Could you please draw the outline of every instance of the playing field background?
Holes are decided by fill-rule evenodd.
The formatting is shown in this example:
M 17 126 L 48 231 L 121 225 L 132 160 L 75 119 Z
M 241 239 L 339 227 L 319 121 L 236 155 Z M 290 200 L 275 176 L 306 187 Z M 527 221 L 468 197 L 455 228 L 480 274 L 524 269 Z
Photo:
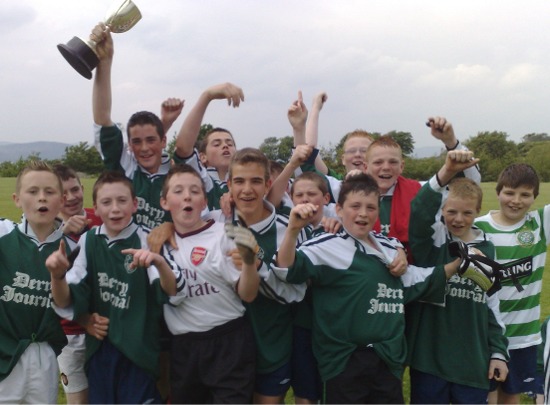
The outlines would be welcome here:
M 12 199 L 12 195 L 15 189 L 15 178 L 0 178 L 0 217 L 7 218 L 18 222 L 22 212 L 15 206 Z M 496 198 L 495 183 L 481 183 L 484 195 L 481 214 L 485 214 L 489 210 L 498 209 L 498 203 Z M 541 320 L 550 315 L 550 294 L 547 293 L 549 287 L 544 287 L 550 283 L 550 272 L 546 270 L 543 279 L 543 286 L 541 300 Z M 539 208 L 550 202 L 550 183 L 542 183 L 540 189 L 540 193 L 535 202 L 533 208 Z M 85 207 L 92 207 L 92 190 L 95 179 L 89 178 L 81 179 L 85 189 Z M 404 390 L 405 398 L 408 398 L 408 379 L 405 375 L 404 386 Z M 60 395 L 59 403 L 65 403 L 64 395 Z M 522 398 L 522 403 L 530 403 L 527 398 Z M 550 255 L 548 255 L 547 260 L 546 267 L 548 267 L 548 262 Z

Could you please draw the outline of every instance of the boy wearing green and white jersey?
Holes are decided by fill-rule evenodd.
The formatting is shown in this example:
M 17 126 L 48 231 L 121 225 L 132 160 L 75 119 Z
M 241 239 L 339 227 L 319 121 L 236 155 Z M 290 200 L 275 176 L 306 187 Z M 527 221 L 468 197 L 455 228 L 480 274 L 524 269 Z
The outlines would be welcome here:
M 406 354 L 404 305 L 412 300 L 426 298 L 443 301 L 446 278 L 456 272 L 459 260 L 444 266 L 423 269 L 411 265 L 402 277 L 394 277 L 387 269 L 398 252 L 389 238 L 371 231 L 378 216 L 379 190 L 376 181 L 365 173 L 347 178 L 342 184 L 336 211 L 342 220 L 343 230 L 334 235 L 326 234 L 305 242 L 296 250 L 296 237 L 320 207 L 309 203 L 297 205 L 292 211 L 287 232 L 277 254 L 275 271 L 281 275 L 286 273 L 286 279 L 291 282 L 303 282 L 310 279 L 313 298 L 313 348 L 325 386 L 323 401 L 327 403 L 403 403 L 401 380 Z
M 17 224 L 5 219 L 0 222 L 0 283 L 3 287 L 0 303 L 0 403 L 57 403 L 59 371 L 56 358 L 67 341 L 56 314 L 51 306 L 50 276 L 44 264 L 49 254 L 65 244 L 59 241 L 66 240 L 70 244 L 70 240 L 65 238 L 62 232 L 61 221 L 56 218 L 63 204 L 63 193 L 60 179 L 46 163 L 39 161 L 31 161 L 19 174 L 16 181 L 16 188 L 13 197 L 16 206 L 22 209 L 23 215 L 21 223 Z
M 127 124 L 128 143 L 124 142 L 121 127 L 113 122 L 111 115 L 112 100 L 111 87 L 111 73 L 114 51 L 113 41 L 109 29 L 102 23 L 98 23 L 90 35 L 90 39 L 97 44 L 96 50 L 99 58 L 99 63 L 95 72 L 92 105 L 93 109 L 95 144 L 103 160 L 105 168 L 122 172 L 131 179 L 138 201 L 137 211 L 134 216 L 137 224 L 150 230 L 170 218 L 160 205 L 160 197 L 164 179 L 170 167 L 170 157 L 163 151 L 166 146 L 166 133 L 183 108 L 183 102 L 175 102 L 172 98 L 162 103 L 162 120 L 152 113 L 147 111 L 137 112 L 131 116 Z
M 145 232 L 131 220 L 138 204 L 130 180 L 119 172 L 105 172 L 99 177 L 94 186 L 93 197 L 94 207 L 104 224 L 87 232 L 79 240 L 80 252 L 71 271 L 67 273 L 69 265 L 66 255 L 61 249 L 48 257 L 46 265 L 51 274 L 52 292 L 56 310 L 62 316 L 68 319 L 76 319 L 90 312 L 108 320 L 108 329 L 106 335 L 86 336 L 86 356 L 89 384 L 89 403 L 141 403 L 160 400 L 155 382 L 158 372 L 160 345 L 160 323 L 163 304 L 167 302 L 167 295 L 174 295 L 176 291 L 176 278 L 168 262 L 161 256 L 145 250 Z
M 500 300 L 500 309 L 506 329 L 511 359 L 509 366 L 510 372 L 507 380 L 499 386 L 498 403 L 519 402 L 519 393 L 534 391 L 532 386 L 536 373 L 536 347 L 541 342 L 540 327 L 540 298 L 547 246 L 550 242 L 550 204 L 536 210 L 530 210 L 539 192 L 539 178 L 534 168 L 527 164 L 518 163 L 507 166 L 499 176 L 496 188 L 500 209 L 492 211 L 476 220 L 475 224 L 486 233 L 496 249 L 495 259 L 500 263 L 508 263 L 517 260 L 521 260 L 514 267 L 501 272 L 502 278 L 502 287 L 497 293 Z M 516 276 L 524 291 L 518 291 L 510 275 Z
M 448 280 L 448 286 L 443 305 L 425 300 L 409 304 L 406 309 L 407 321 L 408 363 L 410 367 L 411 385 L 411 403 L 486 403 L 490 379 L 504 381 L 507 373 L 507 341 L 498 309 L 498 298 L 494 295 L 490 297 L 478 286 L 468 279 L 455 275 Z M 411 214 L 409 226 L 409 242 L 415 265 L 430 266 L 447 263 L 453 260 L 447 247 L 451 241 L 462 241 L 477 249 L 490 258 L 494 258 L 494 247 L 482 231 L 472 225 L 481 207 L 482 192 L 478 184 L 467 178 L 453 178 L 458 173 L 477 162 L 470 151 L 448 151 L 445 165 L 420 190 L 411 203 Z

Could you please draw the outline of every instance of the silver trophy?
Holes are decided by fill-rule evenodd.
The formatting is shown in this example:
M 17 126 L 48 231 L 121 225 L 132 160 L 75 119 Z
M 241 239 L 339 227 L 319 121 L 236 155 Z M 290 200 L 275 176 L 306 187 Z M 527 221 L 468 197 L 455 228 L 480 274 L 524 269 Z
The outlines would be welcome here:
M 96 43 L 89 39 L 85 41 L 80 38 L 75 36 L 68 43 L 56 45 L 62 55 L 75 70 L 87 79 L 92 79 L 92 72 L 98 64 L 99 60 L 96 50 Z M 122 33 L 131 29 L 142 17 L 141 12 L 131 0 L 117 0 L 112 4 L 105 17 L 104 23 L 110 27 L 111 32 L 116 33 Z

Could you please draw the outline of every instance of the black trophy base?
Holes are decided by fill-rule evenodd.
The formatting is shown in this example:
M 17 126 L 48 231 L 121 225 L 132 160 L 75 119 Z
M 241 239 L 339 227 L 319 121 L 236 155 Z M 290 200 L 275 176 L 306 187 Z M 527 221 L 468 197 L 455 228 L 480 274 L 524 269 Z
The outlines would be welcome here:
M 62 55 L 73 68 L 84 77 L 88 79 L 92 79 L 92 72 L 99 63 L 99 59 L 93 50 L 83 41 L 79 37 L 74 37 L 66 44 L 60 44 L 56 46 Z

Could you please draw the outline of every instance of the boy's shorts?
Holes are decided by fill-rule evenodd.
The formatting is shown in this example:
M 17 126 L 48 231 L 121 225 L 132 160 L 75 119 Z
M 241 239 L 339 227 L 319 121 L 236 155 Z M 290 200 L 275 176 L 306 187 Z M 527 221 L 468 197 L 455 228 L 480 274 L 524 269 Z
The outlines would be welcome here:
M 291 362 L 289 361 L 277 369 L 269 373 L 263 374 L 256 373 L 255 392 L 267 396 L 275 396 L 284 395 L 288 390 L 290 386 L 291 376 Z
M 293 343 L 291 364 L 292 366 L 292 375 L 291 384 L 295 397 L 308 399 L 314 401 L 320 400 L 321 396 L 322 382 L 319 374 L 316 360 L 313 354 L 312 345 L 312 336 L 311 329 L 302 328 L 298 326 L 294 326 L 293 331 Z
M 45 342 L 39 342 L 35 343 L 31 343 L 23 353 L 10 373 L 4 380 L 0 381 L 0 402 L 5 403 L 46 403 L 53 404 L 57 403 L 58 385 L 59 371 L 55 353 L 49 344 Z
M 341 373 L 325 382 L 322 403 L 381 403 L 404 404 L 402 389 L 402 381 L 393 374 L 385 363 L 376 353 L 372 348 L 360 348 L 353 352 L 347 362 L 345 369 Z
M 62 350 L 61 354 L 57 358 L 61 375 L 60 378 L 65 393 L 75 393 L 80 392 L 88 388 L 88 380 L 84 368 L 86 356 L 85 355 L 85 334 L 78 334 L 76 335 L 67 335 L 68 343 Z
M 496 383 L 492 379 L 490 391 L 494 391 L 499 387 L 507 394 L 516 394 L 533 392 L 537 392 L 537 374 L 536 370 L 537 366 L 537 346 L 531 346 L 526 348 L 509 350 L 510 356 L 510 360 L 508 363 L 508 374 L 507 379 L 503 382 Z

